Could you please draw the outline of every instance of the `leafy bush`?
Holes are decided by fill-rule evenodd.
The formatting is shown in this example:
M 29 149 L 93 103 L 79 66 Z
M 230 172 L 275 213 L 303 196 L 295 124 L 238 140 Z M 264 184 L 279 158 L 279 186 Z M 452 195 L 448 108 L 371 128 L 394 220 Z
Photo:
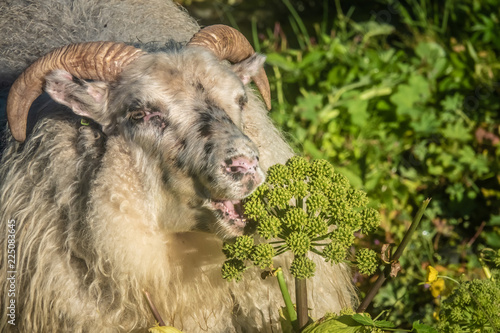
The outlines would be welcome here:
M 391 310 L 389 318 L 399 324 L 419 318 L 430 320 L 435 309 L 430 293 L 422 293 L 423 267 L 438 264 L 451 275 L 456 276 L 465 273 L 471 277 L 481 276 L 476 251 L 485 245 L 500 249 L 500 183 L 499 84 L 496 80 L 500 69 L 497 54 L 500 48 L 492 30 L 498 21 L 495 2 L 447 1 L 438 4 L 423 0 L 402 4 L 397 1 L 380 1 L 370 20 L 358 22 L 352 18 L 357 10 L 351 9 L 344 15 L 340 3 L 336 1 L 336 19 L 317 22 L 308 30 L 288 0 L 283 0 L 290 10 L 293 34 L 285 34 L 277 29 L 269 32 L 258 48 L 267 55 L 275 98 L 272 115 L 276 121 L 290 136 L 290 140 L 297 150 L 307 156 L 329 160 L 356 188 L 363 189 L 381 208 L 384 232 L 366 242 L 392 242 L 400 239 L 418 203 L 426 197 L 434 198 L 426 214 L 431 218 L 423 223 L 421 235 L 412 246 L 411 254 L 402 260 L 403 272 L 399 278 L 386 286 L 375 300 L 376 311 Z M 325 7 L 325 13 L 333 9 Z

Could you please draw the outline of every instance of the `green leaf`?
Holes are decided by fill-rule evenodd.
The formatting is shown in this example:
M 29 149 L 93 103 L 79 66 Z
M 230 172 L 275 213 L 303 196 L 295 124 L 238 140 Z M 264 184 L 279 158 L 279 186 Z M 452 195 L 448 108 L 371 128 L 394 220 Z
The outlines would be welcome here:
M 412 332 L 419 333 L 438 333 L 438 331 L 434 328 L 431 326 L 424 324 L 423 324 L 418 321 L 413 323 Z
M 352 319 L 361 324 L 365 326 L 372 326 L 380 328 L 392 328 L 395 326 L 392 322 L 380 320 L 381 321 L 375 321 L 370 317 L 368 315 L 360 314 L 354 314 L 353 316 L 352 314 Z
M 486 243 L 491 247 L 496 248 L 500 248 L 500 234 L 497 232 L 491 232 L 485 234 Z
M 430 134 L 435 133 L 440 124 L 439 120 L 435 114 L 430 112 L 425 112 L 425 108 L 417 108 L 413 110 L 418 113 L 422 116 L 418 117 L 413 116 L 413 121 L 411 122 L 411 126 L 416 133 L 426 135 Z
M 324 55 L 324 52 L 319 51 L 315 50 L 315 51 L 308 53 L 302 60 L 298 65 L 299 68 L 306 70 L 311 64 L 315 64 L 316 63 L 322 59 Z
M 434 42 L 420 42 L 415 49 L 415 53 L 423 60 L 424 60 L 431 64 L 435 63 L 438 59 L 446 57 L 446 51 L 438 44 Z
M 323 95 L 314 93 L 308 93 L 304 96 L 298 97 L 297 101 L 297 105 L 295 109 L 297 113 L 299 113 L 302 118 L 308 120 L 313 121 L 317 120 L 318 116 L 318 112 L 319 108 L 323 105 Z
M 399 86 L 397 92 L 390 97 L 391 102 L 396 105 L 398 114 L 403 115 L 409 115 L 411 118 L 424 117 L 419 110 L 415 110 L 414 106 L 416 103 L 423 104 L 427 101 L 430 96 L 430 89 L 427 81 L 422 75 L 414 75 L 410 77 L 408 84 L 403 84 Z
M 266 62 L 271 65 L 278 66 L 278 67 L 283 69 L 286 71 L 292 71 L 296 69 L 296 63 L 277 53 L 268 53 L 266 57 Z
M 444 129 L 441 131 L 444 137 L 448 139 L 462 141 L 462 142 L 469 141 L 472 139 L 472 135 L 470 133 L 469 128 L 465 127 L 462 120 L 452 123 L 447 123 Z
M 354 314 L 353 316 L 352 314 L 352 319 L 361 324 L 367 326 L 374 326 L 375 324 L 375 323 L 372 318 L 366 315 L 362 314 Z
M 309 140 L 306 140 L 303 145 L 304 147 L 304 151 L 308 154 L 312 156 L 316 159 L 322 159 L 325 157 L 323 152 L 318 149 L 314 143 Z
M 337 167 L 336 166 L 336 170 L 340 173 L 347 177 L 351 185 L 356 188 L 362 188 L 363 186 L 363 182 L 360 176 L 351 169 L 353 168 Z
M 455 111 L 461 108 L 463 104 L 463 96 L 457 93 L 456 93 L 452 95 L 447 95 L 443 101 L 442 100 L 441 104 L 446 111 Z
M 446 51 L 438 44 L 434 42 L 420 42 L 417 46 L 415 50 L 416 54 L 426 63 L 430 66 L 432 66 L 432 69 L 429 73 L 429 77 L 433 79 L 439 77 L 445 70 L 448 64 L 448 60 L 446 58 Z
M 495 215 L 491 216 L 489 223 L 490 226 L 500 226 L 500 215 Z
M 319 324 L 313 324 L 305 328 L 301 333 L 333 333 L 331 332 L 340 333 L 354 333 L 359 332 L 364 328 L 357 321 L 353 320 L 351 316 L 345 315 L 334 319 L 330 319 L 323 322 Z
M 346 102 L 345 104 L 351 117 L 351 122 L 356 126 L 360 127 L 364 127 L 367 122 L 369 117 L 369 113 L 367 112 L 368 102 L 367 100 L 354 99 Z

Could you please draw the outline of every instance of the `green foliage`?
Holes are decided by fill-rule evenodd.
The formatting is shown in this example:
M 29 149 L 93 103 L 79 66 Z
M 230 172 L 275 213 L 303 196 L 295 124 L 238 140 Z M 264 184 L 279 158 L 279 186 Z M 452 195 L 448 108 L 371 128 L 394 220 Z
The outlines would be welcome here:
M 426 212 L 430 219 L 422 222 L 422 229 L 401 261 L 402 272 L 378 293 L 372 312 L 379 313 L 384 309 L 391 310 L 385 315 L 397 325 L 415 329 L 416 319 L 431 323 L 438 305 L 419 282 L 427 264 L 438 266 L 447 276 L 457 277 L 464 274 L 470 279 L 483 277 L 482 258 L 475 254 L 485 246 L 496 252 L 500 249 L 500 124 L 499 71 L 500 39 L 495 36 L 499 21 L 498 0 L 443 0 L 313 1 L 285 0 L 280 4 L 265 2 L 265 13 L 273 18 L 261 25 L 262 9 L 252 26 L 255 49 L 268 55 L 268 68 L 274 103 L 271 115 L 286 132 L 297 151 L 308 157 L 329 160 L 341 174 L 347 177 L 354 188 L 364 190 L 374 201 L 370 206 L 380 207 L 383 231 L 370 234 L 369 215 L 374 211 L 361 211 L 361 230 L 367 233 L 359 241 L 366 244 L 377 242 L 393 243 L 400 240 L 420 202 L 427 197 L 434 198 Z M 323 248 L 322 252 L 332 263 L 347 259 L 336 241 Z M 340 222 L 345 200 L 331 205 L 329 213 Z M 334 185 L 328 190 L 336 197 L 347 196 L 342 187 Z M 357 277 L 361 293 L 367 290 L 367 280 Z M 282 233 L 275 225 L 267 236 L 271 239 Z M 338 232 L 336 238 L 348 243 L 354 239 Z M 251 16 L 249 8 L 245 7 L 244 18 Z M 280 23 L 269 29 L 276 20 Z M 493 264 L 496 257 L 488 259 Z
M 223 268 L 224 278 L 239 280 L 244 269 L 241 265 L 242 262 L 251 260 L 254 264 L 262 268 L 272 267 L 272 257 L 290 251 L 295 255 L 289 271 L 298 279 L 308 278 L 314 275 L 316 265 L 308 256 L 315 254 L 321 256 L 327 261 L 335 264 L 347 261 L 347 248 L 351 247 L 355 240 L 354 232 L 363 232 L 376 229 L 380 223 L 380 215 L 367 207 L 368 201 L 364 193 L 351 187 L 346 178 L 336 173 L 332 165 L 324 160 L 315 160 L 311 162 L 302 157 L 294 156 L 284 165 L 278 164 L 270 167 L 266 181 L 243 203 L 245 213 L 251 222 L 257 222 L 257 233 L 264 239 L 274 239 L 271 243 L 255 245 L 252 236 L 241 236 L 236 238 L 234 244 L 224 243 L 223 251 L 228 260 Z M 374 251 L 359 250 L 356 260 L 362 274 L 374 272 L 377 266 L 377 257 Z
M 494 279 L 475 280 L 462 282 L 454 289 L 452 294 L 443 302 L 439 314 L 439 330 L 442 332 L 478 331 L 483 332 L 500 332 L 500 275 L 497 270 L 494 274 Z
M 354 333 L 381 333 L 388 329 L 393 329 L 395 324 L 382 320 L 373 320 L 368 313 L 358 314 L 354 313 L 351 309 L 343 309 L 340 315 L 328 314 L 324 317 L 311 325 L 301 332 L 306 333 L 324 333 L 331 332 Z M 414 332 L 421 333 L 434 332 L 436 331 L 423 330 L 417 330 Z
M 375 299 L 374 312 L 390 309 L 389 318 L 399 325 L 420 319 L 431 323 L 435 306 L 429 293 L 424 293 L 418 283 L 425 263 L 443 265 L 452 277 L 465 273 L 472 279 L 481 273 L 480 261 L 476 254 L 481 247 L 500 249 L 500 137 L 499 59 L 500 43 L 494 32 L 499 20 L 497 1 L 470 1 L 466 0 L 434 2 L 428 0 L 402 1 L 380 0 L 376 2 L 334 2 L 324 2 L 322 21 L 309 22 L 306 38 L 295 14 L 290 18 L 293 34 L 278 30 L 270 31 L 258 47 L 268 55 L 269 73 L 274 99 L 272 117 L 290 136 L 290 140 L 299 152 L 311 158 L 327 160 L 336 166 L 337 175 L 344 174 L 355 189 L 363 189 L 380 209 L 345 212 L 344 205 L 357 193 L 347 192 L 336 181 L 322 194 L 344 199 L 330 205 L 330 213 L 341 226 L 344 218 L 353 223 L 357 218 L 362 232 L 370 235 L 361 239 L 368 244 L 379 241 L 389 243 L 401 239 L 419 202 L 428 196 L 433 198 L 427 213 L 431 220 L 423 222 L 421 233 L 401 262 L 404 273 L 381 290 Z M 331 262 L 346 260 L 339 244 L 350 244 L 355 240 L 344 228 L 328 234 L 335 242 L 323 248 L 322 253 Z M 370 217 L 380 213 L 384 232 L 371 235 Z M 309 199 L 310 206 L 319 205 L 324 198 L 317 196 Z M 318 176 L 318 186 L 329 186 Z

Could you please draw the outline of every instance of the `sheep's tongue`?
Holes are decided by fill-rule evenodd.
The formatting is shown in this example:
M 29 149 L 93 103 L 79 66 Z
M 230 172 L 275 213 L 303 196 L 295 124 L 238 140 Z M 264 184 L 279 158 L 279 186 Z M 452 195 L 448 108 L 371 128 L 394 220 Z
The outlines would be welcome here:
M 241 204 L 241 201 L 237 200 L 220 200 L 213 202 L 215 209 L 219 210 L 223 213 L 224 217 L 236 225 L 243 228 L 246 224 L 246 220 L 243 215 L 243 208 Z

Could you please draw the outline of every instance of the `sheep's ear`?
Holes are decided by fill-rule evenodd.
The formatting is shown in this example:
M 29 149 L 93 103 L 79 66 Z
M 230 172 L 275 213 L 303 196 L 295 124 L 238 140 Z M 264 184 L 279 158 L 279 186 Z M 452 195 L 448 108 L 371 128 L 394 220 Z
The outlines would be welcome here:
M 45 91 L 49 94 L 54 101 L 67 106 L 72 109 L 75 114 L 90 118 L 102 125 L 108 125 L 106 111 L 109 88 L 107 83 L 101 82 L 89 82 L 76 78 L 69 73 L 63 70 L 55 70 L 46 77 Z
M 266 56 L 256 53 L 248 58 L 232 66 L 232 70 L 236 73 L 245 85 L 251 82 L 251 77 L 257 74 L 261 68 L 262 68 L 266 58 Z

